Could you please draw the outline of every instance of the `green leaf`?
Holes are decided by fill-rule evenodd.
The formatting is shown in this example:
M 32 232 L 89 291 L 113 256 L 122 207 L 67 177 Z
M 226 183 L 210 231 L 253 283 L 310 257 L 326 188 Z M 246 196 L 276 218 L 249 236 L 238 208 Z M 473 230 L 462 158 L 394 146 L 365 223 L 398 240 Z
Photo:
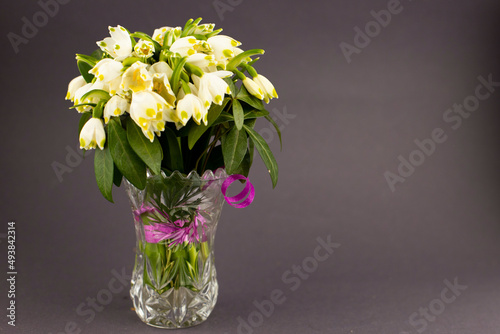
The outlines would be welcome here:
M 205 40 L 206 42 L 207 38 L 205 35 L 197 34 L 192 34 L 192 36 L 196 38 L 198 40 Z
M 247 146 L 248 138 L 245 131 L 241 131 L 234 127 L 227 134 L 222 137 L 222 150 L 224 158 L 225 167 L 228 175 L 232 174 L 238 168 L 242 161 L 244 157 L 247 150 Z
M 233 173 L 236 174 L 240 174 L 245 176 L 248 177 L 250 172 L 251 167 L 253 163 L 254 152 L 255 150 L 255 146 L 252 140 L 248 140 L 248 149 L 243 160 L 240 165 L 240 167 Z M 245 121 L 245 125 L 253 129 L 256 119 L 253 119 Z
M 194 21 L 191 17 L 186 23 L 183 29 L 182 28 L 183 34 L 180 36 L 184 37 L 186 35 L 183 33 L 187 32 L 187 31 Z
M 173 30 L 169 30 L 164 36 L 163 41 L 162 51 L 160 55 L 160 61 L 162 61 L 162 57 L 165 56 L 165 50 L 170 46 L 174 36 L 173 35 Z
M 92 51 L 91 57 L 96 58 L 94 59 L 99 60 L 103 59 L 104 53 L 105 55 L 104 51 L 103 51 L 99 48 L 100 49 L 96 49 L 93 53 Z
M 251 95 L 247 90 L 244 85 L 241 85 L 240 90 L 238 93 L 236 97 L 237 99 L 246 103 L 258 110 L 262 110 L 265 109 L 263 104 L 262 101 Z
M 117 164 L 114 164 L 113 169 L 113 182 L 118 188 L 119 186 L 120 188 L 123 177 L 122 173 L 119 170 L 116 165 Z
M 113 172 L 114 166 L 113 159 L 110 152 L 108 144 L 106 145 L 103 150 L 97 149 L 95 150 L 94 161 L 94 167 L 97 184 L 101 192 L 105 198 L 109 201 L 113 203 L 112 193 L 113 181 Z
M 188 74 L 193 74 L 201 78 L 203 75 L 204 73 L 202 69 L 201 71 L 201 68 L 193 64 L 187 63 L 185 65 L 185 69 L 187 70 Z M 189 81 L 189 77 L 188 75 L 188 80 L 186 81 Z
M 87 83 L 91 83 L 94 78 L 94 75 L 90 74 L 89 72 L 93 67 L 86 62 L 79 60 L 77 62 L 77 66 L 81 75 L 82 75 L 84 79 Z
M 92 116 L 93 118 L 97 118 L 101 119 L 103 115 L 103 111 L 106 101 L 101 100 L 103 101 L 99 101 L 96 106 L 93 110 L 92 112 Z
M 141 61 L 142 59 L 138 57 L 129 57 L 122 61 L 122 64 L 124 68 L 129 67 L 138 61 Z
M 278 168 L 277 163 L 266 141 L 254 130 L 245 124 L 244 123 L 243 127 L 247 133 L 250 138 L 256 146 L 258 152 L 267 168 L 271 178 L 273 185 L 273 189 L 276 185 L 278 180 Z
M 92 67 L 94 67 L 97 63 L 99 60 L 92 56 L 90 56 L 82 54 L 76 54 L 76 59 L 77 61 L 81 61 L 86 63 Z
M 210 33 L 205 35 L 208 38 L 218 35 L 221 31 L 222 32 L 223 29 L 217 29 Z
M 163 152 L 166 156 L 166 162 L 170 170 L 173 171 L 177 170 L 182 173 L 184 170 L 182 153 L 180 149 L 179 143 L 173 131 L 168 127 L 166 127 L 160 139 L 164 144 L 161 145 L 164 149 L 168 147 L 168 151 Z
M 252 119 L 245 120 L 244 124 L 252 129 L 254 129 L 257 119 L 254 118 Z
M 174 69 L 171 77 L 170 82 L 172 89 L 175 95 L 177 94 L 180 86 L 179 82 L 180 80 L 181 73 L 188 58 L 184 57 L 183 57 L 177 64 Z
M 163 156 L 162 149 L 158 137 L 155 136 L 153 143 L 145 136 L 139 126 L 129 117 L 126 124 L 127 130 L 127 138 L 131 147 L 134 151 L 144 162 L 156 175 L 160 174 L 161 170 L 161 163 Z
M 111 97 L 109 93 L 103 90 L 97 89 L 95 89 L 88 92 L 81 97 L 81 101 L 85 101 L 87 99 L 97 99 L 100 101 L 104 101 L 104 102 L 108 101 Z
M 181 71 L 181 80 L 185 82 L 186 83 L 190 81 L 190 77 L 186 71 Z
M 149 259 L 150 260 L 145 262 L 149 262 L 151 266 L 152 272 L 155 273 L 157 272 L 157 267 L 161 262 L 163 252 L 161 252 L 162 245 L 160 244 L 146 243 L 144 247 L 144 252 Z M 144 276 L 148 276 L 150 275 L 146 275 Z
M 224 112 L 225 113 L 221 113 L 217 119 L 212 123 L 212 127 L 219 124 L 231 121 L 234 122 L 234 118 L 231 114 Z
M 252 110 L 254 111 L 246 112 L 244 115 L 245 120 L 250 119 L 254 119 L 262 117 L 265 117 L 269 115 L 269 112 L 266 110 Z
M 242 107 L 240 103 L 237 99 L 233 99 L 232 103 L 233 103 L 232 109 L 233 111 L 233 115 L 236 127 L 239 130 L 241 130 L 243 125 L 244 119 L 244 112 Z
M 74 105 L 68 109 L 74 109 L 81 106 L 89 106 L 94 107 L 98 104 L 94 103 L 83 103 L 75 105 Z
M 252 162 L 252 158 L 250 152 L 251 151 L 247 151 L 239 167 L 234 172 L 234 174 L 240 174 L 246 176 L 244 177 L 248 177 L 250 170 Z
M 234 98 L 236 96 L 237 92 L 233 79 L 229 77 L 225 77 L 223 80 L 227 83 L 229 87 L 231 92 L 231 96 Z
M 265 116 L 265 117 L 274 127 L 277 132 L 278 136 L 279 136 L 280 144 L 280 150 L 282 150 L 282 137 L 281 132 L 279 127 L 273 118 L 268 115 L 269 116 Z
M 78 135 L 79 135 L 83 127 L 88 120 L 92 117 L 92 113 L 90 112 L 85 112 L 87 113 L 83 113 L 81 117 L 79 122 Z
M 193 126 L 190 130 L 188 136 L 188 143 L 189 149 L 192 149 L 200 137 L 211 127 L 214 122 L 219 116 L 229 100 L 229 98 L 226 98 L 222 105 L 213 104 L 208 111 L 207 125 L 201 124 L 197 126 Z
M 141 190 L 145 188 L 146 182 L 146 167 L 144 163 L 134 151 L 127 140 L 127 134 L 118 121 L 114 118 L 108 122 L 108 142 L 112 157 L 114 162 L 124 177 L 132 183 L 136 187 Z
M 249 142 L 248 154 L 249 152 L 250 158 L 249 156 L 250 160 L 250 167 L 253 163 L 254 153 L 255 149 L 255 145 L 251 139 Z
M 252 49 L 241 53 L 233 58 L 232 59 L 226 66 L 226 70 L 231 71 L 235 69 L 240 65 L 243 60 L 251 56 L 259 54 L 264 54 L 265 51 L 261 49 Z

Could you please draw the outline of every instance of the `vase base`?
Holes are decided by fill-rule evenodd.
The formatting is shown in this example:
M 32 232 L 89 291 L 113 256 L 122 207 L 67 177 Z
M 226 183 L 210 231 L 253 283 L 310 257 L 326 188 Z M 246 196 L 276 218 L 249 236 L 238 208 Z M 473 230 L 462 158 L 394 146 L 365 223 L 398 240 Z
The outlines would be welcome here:
M 205 322 L 208 319 L 206 319 L 195 323 L 193 323 L 189 325 L 174 327 L 173 325 L 172 327 L 168 326 L 158 325 L 150 323 L 143 321 L 143 323 L 151 327 L 157 328 L 160 329 L 168 329 L 172 330 L 179 329 L 185 329 L 198 326 Z
M 170 289 L 160 295 L 148 286 L 142 286 L 136 283 L 131 290 L 131 296 L 134 302 L 135 310 L 142 322 L 152 327 L 166 329 L 179 329 L 197 326 L 207 320 L 215 305 L 217 300 L 218 285 L 215 279 L 208 282 L 203 289 L 197 292 L 192 291 L 183 287 L 175 289 Z

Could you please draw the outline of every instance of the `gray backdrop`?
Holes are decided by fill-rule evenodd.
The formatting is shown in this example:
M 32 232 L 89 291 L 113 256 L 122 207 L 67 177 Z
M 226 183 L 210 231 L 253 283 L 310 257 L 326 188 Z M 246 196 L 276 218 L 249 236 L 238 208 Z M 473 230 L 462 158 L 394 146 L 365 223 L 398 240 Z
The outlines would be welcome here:
M 107 26 L 120 24 L 132 31 L 151 32 L 162 25 L 183 25 L 188 18 L 201 16 L 244 43 L 242 47 L 266 49 L 256 68 L 273 81 L 281 98 L 268 106 L 283 131 L 284 147 L 280 153 L 278 140 L 261 123 L 260 130 L 272 143 L 280 168 L 279 186 L 273 190 L 263 163 L 257 160 L 250 176 L 258 195 L 250 208 L 239 210 L 225 205 L 215 247 L 220 290 L 218 304 L 206 323 L 177 333 L 500 333 L 500 309 L 499 134 L 500 75 L 498 42 L 500 5 L 498 1 L 450 1 L 395 0 L 309 1 L 213 0 L 197 1 L 134 1 L 60 0 L 58 7 L 46 7 L 52 15 L 40 14 L 44 5 L 55 1 L 3 1 L 1 13 L 1 72 L 2 158 L 0 218 L 2 276 L 6 277 L 7 221 L 17 221 L 16 328 L 7 325 L 7 284 L 2 278 L 0 331 L 8 333 L 146 333 L 161 332 L 142 324 L 131 308 L 127 284 L 113 278 L 132 272 L 135 237 L 128 201 L 122 188 L 114 190 L 115 205 L 104 201 L 94 181 L 92 153 L 84 159 L 67 159 L 68 151 L 76 151 L 78 115 L 64 99 L 68 81 L 78 75 L 74 53 L 89 53 L 96 48 L 95 42 L 107 36 Z M 54 163 L 67 166 L 61 182 L 54 171 Z M 18 50 L 16 54 L 8 33 L 17 34 Z M 328 254 L 318 240 L 335 243 Z M 262 302 L 281 291 L 279 303 Z M 35 21 L 38 32 L 22 27 Z M 114 282 L 113 293 L 107 286 Z

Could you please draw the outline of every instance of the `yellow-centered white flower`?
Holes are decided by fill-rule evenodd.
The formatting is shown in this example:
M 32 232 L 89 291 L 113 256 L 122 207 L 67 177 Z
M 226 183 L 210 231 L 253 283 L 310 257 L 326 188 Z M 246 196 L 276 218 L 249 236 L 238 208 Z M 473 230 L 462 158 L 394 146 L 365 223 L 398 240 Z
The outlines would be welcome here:
M 172 75 L 173 71 L 169 65 L 165 62 L 163 60 L 152 65 L 151 66 L 149 69 L 149 73 L 152 75 L 157 74 L 166 74 L 169 81 Z
M 208 110 L 213 101 L 213 98 L 207 85 L 203 85 L 199 84 L 198 92 L 197 97 L 201 100 L 202 104 L 203 107 L 207 110 Z M 197 123 L 199 122 L 200 117 L 196 117 Z
M 199 40 L 192 36 L 186 36 L 188 37 L 183 37 L 176 40 L 170 47 L 170 51 L 177 53 L 183 57 L 194 55 L 198 52 L 210 53 L 214 51 L 211 46 L 207 41 Z
M 234 57 L 235 53 L 235 48 L 242 44 L 229 36 L 222 35 L 218 35 L 208 38 L 207 43 L 212 47 L 217 64 L 225 69 L 228 62 L 228 59 Z
M 171 77 L 173 72 L 169 65 L 165 62 L 161 61 L 154 64 L 149 68 L 149 72 L 153 78 L 153 90 L 159 94 L 166 100 L 168 105 L 173 108 L 175 103 L 176 99 L 175 95 L 171 88 L 169 80 Z
M 145 90 L 152 89 L 153 83 L 153 79 L 147 68 L 147 64 L 137 61 L 128 68 L 123 74 L 121 85 L 121 88 L 125 91 L 131 90 L 135 93 Z
M 234 50 L 234 56 L 236 56 L 244 52 L 245 51 L 240 48 L 236 47 Z
M 167 32 L 173 29 L 172 27 L 165 26 L 154 30 L 154 32 L 152 36 L 152 39 L 159 43 L 162 47 L 163 46 L 164 38 Z
M 67 94 L 65 99 L 74 102 L 75 96 L 75 92 L 79 89 L 87 84 L 83 76 L 78 76 L 70 81 L 68 88 Z
M 80 148 L 88 150 L 89 149 L 95 149 L 97 145 L 102 151 L 106 140 L 106 137 L 102 120 L 99 118 L 90 118 L 85 124 L 82 128 L 79 138 L 80 144 Z
M 195 49 L 195 45 L 198 44 L 198 40 L 194 37 L 192 36 L 189 36 L 181 38 L 177 39 L 172 45 L 171 44 L 170 51 L 180 54 L 183 57 L 192 55 L 196 53 Z
M 82 101 L 82 97 L 88 92 L 92 89 L 93 84 L 92 83 L 88 83 L 76 90 L 76 91 L 74 95 L 74 104 L 77 105 L 84 103 L 88 103 L 88 101 Z M 77 106 L 76 109 L 79 113 L 81 113 L 92 110 L 90 106 Z
M 122 76 L 119 76 L 112 80 L 108 83 L 110 96 L 111 95 L 120 94 L 125 94 L 121 88 Z
M 167 102 L 158 93 L 146 90 L 137 93 L 133 93 L 130 108 L 130 116 L 134 121 L 142 130 L 144 135 L 153 143 L 155 132 L 159 137 L 165 126 L 165 122 L 168 116 L 165 112 L 171 113 L 167 105 Z
M 207 125 L 207 109 L 203 105 L 202 100 L 197 96 L 191 93 L 185 95 L 182 99 L 178 101 L 176 111 L 176 115 L 182 125 L 185 126 L 191 117 L 194 119 L 198 125 L 203 120 L 204 124 Z
M 171 31 L 170 35 L 171 37 L 167 40 L 167 44 L 170 45 L 181 36 L 182 32 L 182 28 L 180 27 L 174 27 L 176 28 L 169 27 L 165 26 L 167 27 L 162 27 L 158 29 L 155 29 L 152 38 L 162 46 L 164 46 L 165 36 L 165 35 Z
M 128 100 L 118 95 L 115 95 L 107 102 L 104 108 L 103 117 L 104 115 L 104 122 L 107 124 L 112 116 L 118 116 L 122 115 L 130 110 L 130 104 Z
M 150 41 L 143 40 L 141 39 L 134 47 L 134 52 L 137 57 L 143 57 L 147 58 L 152 57 L 155 51 L 154 44 Z
M 168 107 L 171 108 L 174 106 L 176 99 L 175 95 L 170 85 L 170 83 L 166 74 L 155 73 L 153 76 L 153 91 L 157 93 L 164 98 L 166 102 Z
M 264 100 L 267 104 L 273 98 L 278 98 L 278 95 L 273 85 L 267 78 L 262 75 L 258 74 L 257 76 L 253 78 L 253 81 L 260 87 L 264 94 Z
M 117 78 L 122 74 L 123 65 L 121 62 L 108 58 L 106 58 L 99 61 L 89 72 L 95 76 L 97 80 L 103 82 L 107 83 Z
M 241 81 L 250 94 L 256 97 L 261 100 L 263 100 L 265 96 L 263 91 L 259 85 L 251 79 L 247 77 Z
M 194 65 L 200 68 L 205 72 L 207 72 L 209 67 L 214 66 L 216 65 L 215 56 L 213 55 L 209 55 L 202 53 L 197 53 L 192 55 L 188 56 L 186 62 L 190 64 Z
M 97 81 L 94 83 L 88 83 L 81 87 L 75 92 L 74 97 L 74 104 L 77 105 L 87 103 L 97 103 L 101 100 L 97 98 L 85 98 L 85 100 L 81 99 L 84 95 L 92 90 L 103 90 L 107 91 L 108 87 L 102 82 Z M 80 113 L 89 111 L 93 108 L 90 106 L 79 106 L 75 109 Z
M 119 25 L 115 27 L 108 27 L 109 31 L 111 37 L 108 37 L 101 41 L 98 41 L 97 44 L 102 50 L 106 52 L 114 58 L 124 59 L 132 54 L 132 44 L 130 36 L 126 29 Z
M 193 80 L 197 86 L 199 92 L 198 96 L 203 102 L 204 107 L 208 109 L 213 101 L 216 104 L 221 105 L 223 101 L 225 94 L 230 94 L 231 92 L 228 84 L 222 79 L 230 76 L 234 74 L 229 71 L 218 71 L 210 73 L 206 73 L 200 78 L 193 75 Z

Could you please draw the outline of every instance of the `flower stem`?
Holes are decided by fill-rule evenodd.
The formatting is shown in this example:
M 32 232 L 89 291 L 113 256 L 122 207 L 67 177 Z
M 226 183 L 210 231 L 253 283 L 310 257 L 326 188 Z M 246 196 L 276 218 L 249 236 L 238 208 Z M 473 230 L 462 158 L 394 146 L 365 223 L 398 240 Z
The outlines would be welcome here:
M 208 161 L 211 151 L 218 141 L 222 136 L 225 132 L 219 135 L 219 133 L 222 127 L 221 123 L 217 128 L 214 138 L 214 139 L 206 148 L 199 157 L 196 162 L 194 170 L 198 171 L 198 165 L 204 155 L 208 153 L 207 157 L 204 163 L 204 165 L 202 171 L 200 171 L 200 176 L 205 171 L 206 165 Z M 232 98 L 225 108 L 225 112 L 223 109 L 222 113 L 227 112 L 231 109 L 232 105 Z M 210 150 L 210 152 L 207 151 Z
M 213 149 L 218 141 L 222 135 L 219 138 L 219 134 L 221 129 L 221 125 L 218 125 L 216 133 L 213 141 L 209 147 L 209 151 L 208 151 L 206 159 L 205 159 L 203 167 L 201 173 L 204 173 L 209 158 Z

